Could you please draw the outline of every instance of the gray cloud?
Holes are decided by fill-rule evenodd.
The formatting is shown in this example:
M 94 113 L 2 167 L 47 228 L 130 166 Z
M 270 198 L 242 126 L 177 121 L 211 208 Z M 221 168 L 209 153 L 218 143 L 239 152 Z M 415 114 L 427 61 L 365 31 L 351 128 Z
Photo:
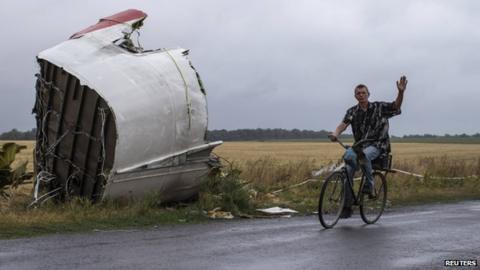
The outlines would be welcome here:
M 191 1 L 50 1 L 1 4 L 0 15 L 6 23 L 0 25 L 4 39 L 0 53 L 3 64 L 0 68 L 1 113 L 0 132 L 15 128 L 26 129 L 34 126 L 33 118 L 30 114 L 34 99 L 34 74 L 36 70 L 35 55 L 42 50 L 63 41 L 73 33 L 95 23 L 100 18 L 128 8 L 138 8 L 149 14 L 140 37 L 143 46 L 149 48 L 180 46 L 191 49 L 191 59 L 201 74 L 207 88 L 211 129 L 268 128 L 333 129 L 341 119 L 347 108 L 355 103 L 351 91 L 357 83 L 366 83 L 371 90 L 373 100 L 394 100 L 396 93 L 395 82 L 402 73 L 410 78 L 402 115 L 392 120 L 392 134 L 431 133 L 474 133 L 480 131 L 476 119 L 480 111 L 480 96 L 475 88 L 480 72 L 480 57 L 477 51 L 480 46 L 480 32 L 476 29 L 480 22 L 478 1 L 235 1 Z

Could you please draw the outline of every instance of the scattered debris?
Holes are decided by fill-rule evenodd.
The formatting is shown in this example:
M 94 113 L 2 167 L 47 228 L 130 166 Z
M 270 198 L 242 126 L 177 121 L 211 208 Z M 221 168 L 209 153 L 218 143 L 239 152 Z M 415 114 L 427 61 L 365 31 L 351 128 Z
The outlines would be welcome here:
M 335 170 L 338 167 L 343 165 L 339 165 L 334 163 L 333 164 L 324 166 L 317 170 L 312 171 L 311 173 L 312 177 L 317 177 L 322 175 L 325 174 L 329 173 Z
M 272 208 L 259 209 L 255 209 L 258 211 L 267 214 L 276 215 L 289 214 L 293 214 L 298 213 L 298 212 L 292 209 L 287 208 L 275 207 L 270 207 Z
M 207 212 L 207 216 L 212 219 L 232 219 L 235 217 L 229 212 L 221 211 L 221 209 L 222 208 L 218 207 Z
M 258 195 L 258 191 L 257 191 L 254 189 L 250 189 L 248 192 L 251 199 L 256 199 Z

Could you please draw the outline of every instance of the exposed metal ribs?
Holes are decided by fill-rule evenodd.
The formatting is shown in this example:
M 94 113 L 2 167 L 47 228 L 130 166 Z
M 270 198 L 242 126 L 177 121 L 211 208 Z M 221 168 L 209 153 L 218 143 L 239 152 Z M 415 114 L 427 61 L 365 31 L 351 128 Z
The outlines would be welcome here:
M 106 102 L 94 90 L 80 84 L 79 80 L 73 75 L 45 60 L 39 60 L 40 73 L 37 77 L 36 89 L 37 97 L 33 111 L 36 115 L 37 123 L 36 162 L 35 166 L 37 173 L 43 172 L 56 176 L 54 180 L 44 183 L 41 187 L 49 191 L 60 188 L 57 199 L 63 200 L 71 196 L 80 196 L 95 200 L 101 198 L 106 178 L 113 165 L 115 148 L 117 135 L 113 116 Z

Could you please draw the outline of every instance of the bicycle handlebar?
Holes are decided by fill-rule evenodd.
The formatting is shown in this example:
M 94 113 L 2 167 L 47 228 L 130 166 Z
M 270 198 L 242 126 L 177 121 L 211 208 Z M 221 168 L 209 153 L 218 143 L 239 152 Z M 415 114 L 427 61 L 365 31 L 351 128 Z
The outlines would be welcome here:
M 337 142 L 344 148 L 347 149 L 350 147 L 344 144 L 337 138 L 336 141 Z
M 370 141 L 374 141 L 374 139 L 364 139 L 357 142 L 356 142 L 351 146 L 346 145 L 343 143 L 342 143 L 337 137 L 335 141 L 339 143 L 343 148 L 347 149 L 351 147 L 354 148 L 359 145 L 366 142 Z

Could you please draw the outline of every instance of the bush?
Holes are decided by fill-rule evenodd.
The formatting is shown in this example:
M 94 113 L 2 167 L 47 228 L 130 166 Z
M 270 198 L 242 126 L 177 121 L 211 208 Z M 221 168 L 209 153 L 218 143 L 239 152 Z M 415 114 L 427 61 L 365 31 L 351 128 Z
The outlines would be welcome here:
M 216 175 L 208 177 L 201 188 L 199 200 L 200 206 L 204 209 L 213 209 L 219 207 L 224 211 L 229 211 L 235 215 L 252 211 L 253 205 L 250 196 L 246 187 L 247 184 L 240 178 L 241 170 L 231 168 L 229 170 L 219 173 Z
M 25 174 L 27 162 L 26 161 L 12 168 L 12 164 L 15 160 L 15 155 L 21 151 L 21 150 L 26 148 L 26 146 L 21 146 L 14 143 L 5 143 L 0 150 L 0 196 L 5 198 L 9 196 L 7 192 L 7 186 L 16 187 L 25 179 Z

